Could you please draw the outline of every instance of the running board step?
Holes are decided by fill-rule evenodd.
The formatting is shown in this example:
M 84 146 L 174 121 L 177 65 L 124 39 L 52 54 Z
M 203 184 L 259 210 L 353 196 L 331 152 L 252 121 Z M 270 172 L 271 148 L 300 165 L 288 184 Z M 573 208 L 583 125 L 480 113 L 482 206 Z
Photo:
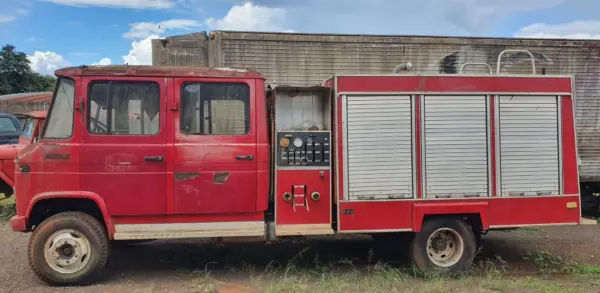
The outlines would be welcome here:
M 275 236 L 296 236 L 319 235 L 326 235 L 335 234 L 330 224 L 290 224 L 286 225 L 276 225 L 275 230 Z
M 190 223 L 146 224 L 119 224 L 115 225 L 115 232 L 113 238 L 116 240 L 132 240 L 155 239 L 197 238 L 228 237 L 236 237 L 265 236 L 265 224 L 262 220 L 255 222 L 229 222 L 207 223 Z

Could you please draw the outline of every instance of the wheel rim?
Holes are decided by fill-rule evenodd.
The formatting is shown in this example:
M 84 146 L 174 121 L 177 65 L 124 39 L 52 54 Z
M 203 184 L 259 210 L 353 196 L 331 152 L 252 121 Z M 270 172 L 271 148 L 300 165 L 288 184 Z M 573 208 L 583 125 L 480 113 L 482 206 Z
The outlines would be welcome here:
M 464 242 L 459 233 L 452 229 L 448 228 L 440 228 L 432 233 L 428 239 L 427 244 L 427 253 L 430 260 L 436 265 L 440 267 L 449 267 L 457 263 L 461 258 L 464 252 Z
M 91 246 L 89 240 L 81 233 L 75 230 L 59 230 L 51 235 L 45 242 L 44 251 L 44 256 L 47 263 L 52 269 L 60 273 L 67 274 L 76 273 L 85 267 L 89 262 L 91 255 Z

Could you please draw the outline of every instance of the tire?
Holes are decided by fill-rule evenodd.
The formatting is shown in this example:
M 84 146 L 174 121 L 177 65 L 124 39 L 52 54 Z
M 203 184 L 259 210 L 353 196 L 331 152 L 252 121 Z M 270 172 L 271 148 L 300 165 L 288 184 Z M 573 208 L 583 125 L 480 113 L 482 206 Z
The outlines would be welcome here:
M 450 275 L 463 272 L 470 267 L 475 257 L 477 248 L 475 235 L 467 222 L 457 218 L 440 217 L 427 220 L 422 226 L 421 231 L 416 234 L 411 245 L 410 250 L 411 259 L 416 266 L 423 271 L 434 270 L 438 273 L 445 275 Z M 445 239 L 453 238 L 453 241 L 436 241 L 437 237 L 441 232 L 452 236 Z M 428 243 L 431 237 L 432 242 Z
M 50 217 L 42 222 L 35 230 L 30 239 L 28 250 L 29 265 L 38 278 L 49 285 L 57 286 L 74 285 L 87 285 L 97 280 L 107 265 L 109 254 L 109 243 L 105 227 L 95 218 L 87 214 L 79 212 L 63 212 Z

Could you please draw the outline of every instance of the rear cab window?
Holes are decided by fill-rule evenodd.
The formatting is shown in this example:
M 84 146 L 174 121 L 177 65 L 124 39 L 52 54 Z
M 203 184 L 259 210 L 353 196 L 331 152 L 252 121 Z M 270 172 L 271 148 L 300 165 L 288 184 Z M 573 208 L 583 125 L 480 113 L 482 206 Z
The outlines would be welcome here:
M 159 133 L 160 127 L 160 86 L 154 82 L 147 82 L 137 81 L 133 82 L 101 81 L 95 81 L 90 84 L 88 91 L 88 110 L 87 129 L 90 134 L 101 135 L 155 135 Z
M 24 124 L 23 130 L 20 137 L 28 139 L 32 138 L 32 137 L 34 130 L 34 118 L 27 118 L 25 121 L 25 126 Z
M 182 104 L 180 130 L 187 135 L 245 135 L 249 133 L 250 129 L 250 90 L 248 84 L 234 83 L 187 83 L 183 85 L 181 94 Z

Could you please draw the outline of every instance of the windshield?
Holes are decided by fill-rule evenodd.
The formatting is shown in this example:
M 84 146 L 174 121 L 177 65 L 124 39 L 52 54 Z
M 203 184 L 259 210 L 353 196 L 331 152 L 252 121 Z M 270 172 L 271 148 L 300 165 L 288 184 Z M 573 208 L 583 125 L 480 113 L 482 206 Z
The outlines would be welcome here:
M 70 138 L 73 132 L 74 110 L 75 84 L 73 80 L 65 78 L 60 78 L 57 82 L 57 88 L 49 111 L 43 138 Z
M 34 119 L 32 118 L 27 118 L 27 119 L 25 122 L 25 123 L 21 137 L 24 138 L 30 139 L 32 137 L 34 128 Z

